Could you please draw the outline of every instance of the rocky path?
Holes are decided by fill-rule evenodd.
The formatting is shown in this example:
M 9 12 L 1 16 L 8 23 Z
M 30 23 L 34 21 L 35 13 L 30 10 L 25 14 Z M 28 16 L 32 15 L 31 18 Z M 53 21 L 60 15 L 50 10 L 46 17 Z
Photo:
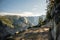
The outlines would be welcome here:
M 27 29 L 26 31 L 22 33 L 17 36 L 14 37 L 14 40 L 48 40 L 49 36 L 48 35 L 49 28 L 30 28 L 32 29 Z

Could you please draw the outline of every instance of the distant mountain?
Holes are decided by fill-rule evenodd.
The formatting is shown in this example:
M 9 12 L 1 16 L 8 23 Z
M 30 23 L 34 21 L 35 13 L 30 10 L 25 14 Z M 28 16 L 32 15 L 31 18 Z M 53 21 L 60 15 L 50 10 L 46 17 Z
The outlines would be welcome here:
M 0 16 L 0 20 L 3 24 L 1 27 L 4 25 L 5 25 L 5 28 L 1 28 L 4 30 L 4 29 L 8 32 L 12 34 L 16 33 L 17 31 L 21 31 L 25 30 L 29 27 L 30 27 L 34 26 L 38 24 L 39 17 L 43 18 L 42 17 L 44 18 L 46 16 L 40 16 L 28 17 L 24 17 L 13 15 L 15 16 L 8 15 L 4 15 L 6 16 Z
M 35 16 L 31 17 L 27 17 L 28 20 L 32 25 L 33 26 L 37 25 L 38 23 L 39 16 Z
M 5 30 L 10 33 L 13 34 L 17 32 L 17 31 L 21 31 L 25 30 L 32 25 L 28 22 L 28 21 L 26 17 L 22 17 L 18 16 L 14 15 L 16 16 L 11 16 L 7 15 L 5 16 L 0 16 L 0 22 L 1 20 L 3 24 L 7 26 L 6 28 L 5 26 Z M 1 28 L 3 26 L 2 24 Z M 3 27 L 3 29 L 4 29 L 4 28 Z
M 42 18 L 43 20 L 44 21 L 46 17 L 45 15 L 40 15 L 42 16 L 36 16 L 30 17 L 26 17 L 28 20 L 32 25 L 33 26 L 37 25 L 39 21 L 39 18 Z

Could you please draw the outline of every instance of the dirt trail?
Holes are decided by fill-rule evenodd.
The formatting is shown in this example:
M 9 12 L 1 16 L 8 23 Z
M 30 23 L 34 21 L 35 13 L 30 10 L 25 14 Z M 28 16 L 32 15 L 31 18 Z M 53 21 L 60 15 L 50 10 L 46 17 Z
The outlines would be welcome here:
M 24 32 L 20 34 L 13 39 L 17 40 L 48 40 L 48 36 L 49 28 L 30 28 L 32 29 L 28 29 Z

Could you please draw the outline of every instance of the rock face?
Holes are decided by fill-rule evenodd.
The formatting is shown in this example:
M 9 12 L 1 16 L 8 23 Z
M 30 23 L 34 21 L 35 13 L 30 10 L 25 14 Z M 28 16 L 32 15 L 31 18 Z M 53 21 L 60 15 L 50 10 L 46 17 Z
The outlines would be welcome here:
M 8 34 L 9 36 L 9 32 L 7 32 L 5 28 L 7 28 L 7 26 L 1 22 L 1 19 L 0 21 L 0 40 L 4 40 L 4 36 L 5 38 Z
M 26 17 L 30 23 L 34 26 L 38 25 L 39 21 L 39 18 L 42 18 L 43 20 L 44 21 L 46 17 L 46 15 L 42 15 L 40 16 L 36 16 L 30 17 Z
M 52 17 L 54 18 L 52 18 L 55 22 L 54 27 L 56 35 L 55 40 L 58 40 L 60 33 L 60 26 L 59 28 L 60 24 L 60 0 L 54 0 L 54 6 L 52 10 L 53 12 L 52 13 Z M 55 25 L 56 23 L 56 27 Z
M 28 20 L 32 25 L 33 26 L 37 25 L 38 24 L 39 16 L 34 17 L 36 16 L 32 17 L 26 17 Z

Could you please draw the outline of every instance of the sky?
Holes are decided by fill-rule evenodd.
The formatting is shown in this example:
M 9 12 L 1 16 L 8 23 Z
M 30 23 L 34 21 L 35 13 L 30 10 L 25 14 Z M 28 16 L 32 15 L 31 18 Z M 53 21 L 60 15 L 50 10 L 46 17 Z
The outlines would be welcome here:
M 47 5 L 46 0 L 0 0 L 0 15 L 14 15 L 27 16 L 37 16 L 46 15 L 46 9 Z

